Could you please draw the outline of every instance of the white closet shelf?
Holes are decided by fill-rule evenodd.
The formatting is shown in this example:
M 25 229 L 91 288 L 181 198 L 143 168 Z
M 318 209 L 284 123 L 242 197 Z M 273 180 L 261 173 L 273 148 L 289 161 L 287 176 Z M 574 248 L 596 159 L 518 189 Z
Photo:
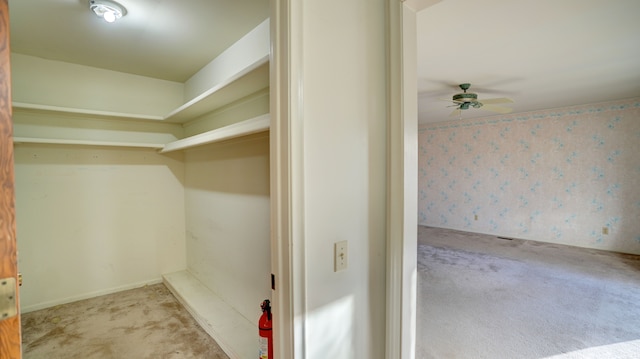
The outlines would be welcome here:
M 86 115 L 113 118 L 148 120 L 161 121 L 165 117 L 159 116 L 138 114 L 115 112 L 95 110 L 72 108 L 48 105 L 13 102 L 12 105 L 14 109 L 31 110 L 36 111 L 51 112 L 65 114 Z
M 229 78 L 206 91 L 173 111 L 164 118 L 164 121 L 174 123 L 183 123 L 196 118 L 230 103 L 237 100 L 252 94 L 269 86 L 269 73 L 268 56 L 265 57 L 256 62 Z
M 134 147 L 156 149 L 161 153 L 166 153 L 190 148 L 203 145 L 261 132 L 268 131 L 270 127 L 270 115 L 266 114 L 254 118 L 209 131 L 165 144 L 137 142 L 127 142 L 88 140 L 50 138 L 20 137 L 14 137 L 14 144 L 26 143 L 39 144 L 83 145 L 88 146 Z
M 166 144 L 159 153 L 164 153 L 181 150 L 212 143 L 269 130 L 270 126 L 270 115 L 266 114 L 254 118 L 233 124 L 192 136 Z
M 189 121 L 237 100 L 269 87 L 269 58 L 265 56 L 232 76 L 214 86 L 198 96 L 179 107 L 165 116 L 115 112 L 37 104 L 17 102 L 12 103 L 14 109 L 32 110 L 65 114 L 86 115 L 111 118 L 149 120 L 173 123 L 184 123 Z
M 87 140 L 61 139 L 40 138 L 20 137 L 14 137 L 14 144 L 26 143 L 41 144 L 51 144 L 74 145 L 99 146 L 122 147 L 135 147 L 140 148 L 161 149 L 166 145 L 162 144 L 150 143 L 126 142 L 105 141 Z

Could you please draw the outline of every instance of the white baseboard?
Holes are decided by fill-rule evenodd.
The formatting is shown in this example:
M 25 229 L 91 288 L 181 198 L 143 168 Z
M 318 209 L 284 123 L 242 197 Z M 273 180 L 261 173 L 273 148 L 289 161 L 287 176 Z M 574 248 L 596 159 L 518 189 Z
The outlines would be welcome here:
M 91 298 L 123 291 L 142 287 L 146 285 L 150 285 L 162 283 L 162 278 L 157 278 L 151 280 L 139 282 L 92 292 L 87 293 L 75 296 L 68 297 L 46 302 L 31 305 L 20 308 L 21 313 L 27 313 L 56 306 L 59 305 L 71 303 L 77 301 Z

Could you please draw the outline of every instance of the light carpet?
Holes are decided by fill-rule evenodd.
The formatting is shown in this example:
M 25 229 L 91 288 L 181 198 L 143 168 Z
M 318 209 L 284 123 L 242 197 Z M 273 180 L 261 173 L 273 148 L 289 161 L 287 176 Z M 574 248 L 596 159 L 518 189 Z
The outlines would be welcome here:
M 80 301 L 28 313 L 22 315 L 23 331 L 23 358 L 28 359 L 124 359 L 190 359 L 194 358 L 221 359 L 229 359 L 217 344 L 195 321 L 163 284 L 157 284 Z
M 640 358 L 640 256 L 635 256 L 531 241 L 500 239 L 493 236 L 420 226 L 418 232 L 417 359 L 442 358 L 504 359 L 535 358 L 572 359 L 585 358 L 608 358 L 623 359 Z

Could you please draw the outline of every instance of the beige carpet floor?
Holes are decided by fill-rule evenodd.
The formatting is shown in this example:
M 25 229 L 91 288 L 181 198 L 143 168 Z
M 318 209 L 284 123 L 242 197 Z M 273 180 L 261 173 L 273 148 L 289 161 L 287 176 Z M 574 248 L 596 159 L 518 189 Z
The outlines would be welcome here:
M 640 359 L 640 257 L 531 241 L 501 239 L 497 237 L 421 226 L 418 231 L 417 359 L 446 358 L 497 359 L 554 358 Z
M 213 339 L 202 329 L 163 284 L 158 284 L 98 297 L 28 313 L 22 315 L 23 331 L 23 358 L 28 359 L 96 359 L 100 358 L 135 359 L 188 359 L 192 358 L 227 359 L 226 355 Z

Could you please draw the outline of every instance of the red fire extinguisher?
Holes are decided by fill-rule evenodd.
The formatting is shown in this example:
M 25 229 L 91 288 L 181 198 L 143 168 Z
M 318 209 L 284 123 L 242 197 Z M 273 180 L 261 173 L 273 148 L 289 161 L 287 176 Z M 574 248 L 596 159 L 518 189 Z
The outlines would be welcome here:
M 258 329 L 259 327 L 259 359 L 273 359 L 273 345 L 272 322 L 272 318 L 270 302 L 267 298 L 261 303 L 262 314 L 259 320 Z

